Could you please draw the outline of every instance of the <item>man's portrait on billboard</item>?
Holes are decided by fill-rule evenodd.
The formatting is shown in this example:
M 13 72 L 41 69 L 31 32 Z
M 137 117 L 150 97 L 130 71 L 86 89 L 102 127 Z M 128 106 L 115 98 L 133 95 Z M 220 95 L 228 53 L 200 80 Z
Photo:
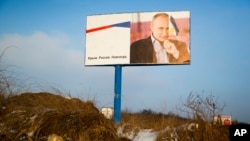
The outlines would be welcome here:
M 156 13 L 150 12 L 152 13 L 133 13 L 131 22 L 130 49 L 130 63 L 133 64 L 190 64 L 190 30 L 189 23 L 190 25 L 189 16 L 189 12 L 160 12 Z

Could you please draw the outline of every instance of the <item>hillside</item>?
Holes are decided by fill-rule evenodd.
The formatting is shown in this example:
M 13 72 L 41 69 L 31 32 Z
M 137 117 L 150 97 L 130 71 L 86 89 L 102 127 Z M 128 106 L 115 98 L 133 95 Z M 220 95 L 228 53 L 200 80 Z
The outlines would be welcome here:
M 130 140 L 135 141 L 148 140 L 165 141 L 170 139 L 181 140 L 190 140 L 217 141 L 218 139 L 221 141 L 229 141 L 229 131 L 227 126 L 217 125 L 213 125 L 200 119 L 191 119 L 183 118 L 177 115 L 171 114 L 154 113 L 152 110 L 144 110 L 137 113 L 133 113 L 126 111 L 122 111 L 122 120 L 120 125 L 116 125 L 110 120 L 104 117 L 91 101 L 83 101 L 77 98 L 67 98 L 58 94 L 54 94 L 45 92 L 39 93 L 24 93 L 17 95 L 11 95 L 9 96 L 1 95 L 0 102 L 0 140 L 9 141 L 54 141 L 53 138 L 57 138 L 57 141 L 128 141 Z
M 9 141 L 17 140 L 20 141 L 27 141 L 36 140 L 47 141 L 49 136 L 61 136 L 64 140 L 73 141 L 84 141 L 116 141 L 120 140 L 116 133 L 116 129 L 112 122 L 104 117 L 94 105 L 91 101 L 84 102 L 79 99 L 75 98 L 66 98 L 62 96 L 49 93 L 22 93 L 24 94 L 10 96 L 6 98 L 1 97 L 0 106 L 1 104 L 0 113 L 0 140 Z

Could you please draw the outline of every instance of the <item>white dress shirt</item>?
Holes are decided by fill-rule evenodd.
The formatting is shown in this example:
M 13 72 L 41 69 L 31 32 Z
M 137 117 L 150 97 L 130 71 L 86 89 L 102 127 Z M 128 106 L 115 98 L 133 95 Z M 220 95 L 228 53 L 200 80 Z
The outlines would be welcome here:
M 153 35 L 151 35 L 151 39 L 153 44 L 154 50 L 156 54 L 156 57 L 157 63 L 169 63 L 168 57 L 166 52 L 164 48 L 161 46 L 160 42 L 153 37 Z

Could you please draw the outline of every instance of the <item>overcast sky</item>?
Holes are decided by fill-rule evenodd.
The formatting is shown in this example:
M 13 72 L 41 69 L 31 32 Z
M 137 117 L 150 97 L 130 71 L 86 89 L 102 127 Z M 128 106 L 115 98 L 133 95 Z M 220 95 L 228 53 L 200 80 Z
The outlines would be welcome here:
M 14 70 L 23 78 L 29 78 L 22 83 L 38 84 L 56 87 L 64 91 L 70 92 L 71 96 L 87 99 L 96 99 L 98 107 L 107 106 L 113 106 L 114 90 L 114 67 L 84 67 L 85 46 L 86 16 L 90 15 L 132 12 L 173 11 L 190 11 L 191 19 L 191 64 L 179 66 L 160 66 L 122 67 L 122 109 L 127 109 L 133 111 L 138 111 L 144 109 L 151 109 L 160 112 L 167 112 L 172 111 L 177 112 L 174 108 L 192 92 L 205 95 L 214 95 L 218 100 L 219 104 L 226 103 L 223 115 L 231 115 L 233 119 L 246 122 L 250 122 L 250 74 L 250 36 L 250 1 L 246 0 L 236 1 L 220 0 L 222 1 L 184 1 L 162 0 L 128 0 L 124 1 L 112 0 L 29 0 L 0 0 L 0 52 L 7 47 L 14 46 L 7 50 L 2 61 L 6 64 L 15 66 Z

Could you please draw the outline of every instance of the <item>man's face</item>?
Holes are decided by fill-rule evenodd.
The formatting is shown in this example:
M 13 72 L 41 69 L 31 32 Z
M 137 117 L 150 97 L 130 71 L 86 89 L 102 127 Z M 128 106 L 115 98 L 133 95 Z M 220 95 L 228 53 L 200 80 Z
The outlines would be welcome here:
M 162 42 L 168 39 L 169 33 L 169 21 L 167 17 L 159 16 L 161 17 L 158 17 L 152 21 L 151 28 L 151 32 L 152 30 L 153 35 L 158 41 Z

